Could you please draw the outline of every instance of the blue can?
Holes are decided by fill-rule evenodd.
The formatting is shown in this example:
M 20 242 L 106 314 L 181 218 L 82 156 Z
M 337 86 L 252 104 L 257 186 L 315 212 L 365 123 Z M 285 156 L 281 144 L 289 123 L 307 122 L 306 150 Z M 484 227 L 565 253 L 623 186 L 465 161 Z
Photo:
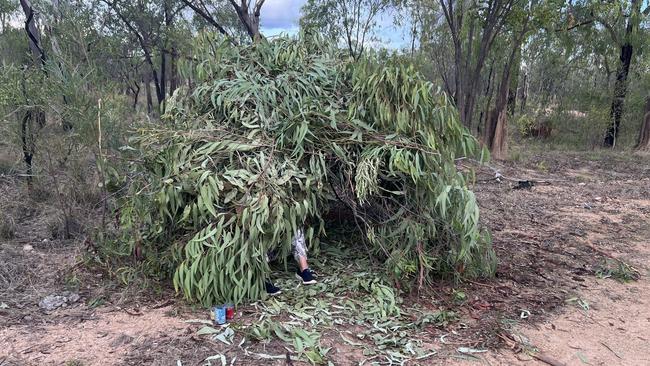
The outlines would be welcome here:
M 222 325 L 226 323 L 226 310 L 225 306 L 222 305 L 220 306 L 213 307 L 214 319 L 215 324 L 218 325 Z

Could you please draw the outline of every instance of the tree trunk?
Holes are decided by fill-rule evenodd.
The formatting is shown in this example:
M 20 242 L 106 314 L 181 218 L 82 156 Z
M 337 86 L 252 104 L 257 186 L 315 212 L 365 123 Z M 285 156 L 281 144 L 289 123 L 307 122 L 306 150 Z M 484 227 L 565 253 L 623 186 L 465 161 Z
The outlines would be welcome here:
M 170 78 L 169 95 L 172 95 L 177 88 L 178 83 L 177 64 L 177 60 L 178 56 L 174 47 L 173 46 L 171 50 L 170 67 Z
M 478 125 L 477 126 L 477 136 L 481 136 L 482 130 L 485 125 L 486 119 L 489 118 L 490 107 L 492 100 L 493 90 L 494 78 L 495 80 L 494 73 L 494 62 L 490 67 L 488 75 L 488 81 L 486 87 L 485 93 L 486 101 L 484 110 L 481 111 Z
M 616 78 L 614 86 L 614 92 L 610 112 L 610 124 L 607 130 L 603 144 L 604 147 L 615 147 L 620 127 L 621 120 L 624 110 L 624 103 L 627 92 L 628 77 L 634 50 L 631 41 L 632 36 L 638 27 L 640 19 L 640 7 L 641 5 L 639 0 L 631 0 L 631 5 L 632 13 L 627 22 L 625 36 L 625 40 L 621 46 L 619 60 L 616 73 Z
M 495 107 L 489 113 L 486 120 L 482 141 L 490 151 L 493 158 L 497 160 L 501 160 L 505 158 L 507 154 L 507 109 L 509 76 L 508 65 L 504 69 L 504 73 L 499 86 Z
M 147 105 L 147 113 L 151 115 L 153 108 L 153 104 L 152 99 L 150 75 L 146 72 L 145 71 L 144 82 L 145 86 L 145 90 Z
M 627 92 L 627 82 L 633 51 L 632 45 L 628 43 L 621 47 L 620 63 L 617 69 L 614 91 L 614 95 L 611 106 L 610 113 L 610 124 L 605 135 L 604 144 L 605 147 L 615 147 L 617 137 L 619 132 L 621 120 L 624 110 L 624 103 Z
M 21 122 L 21 138 L 23 154 L 23 158 L 26 165 L 27 180 L 31 184 L 31 177 L 33 173 L 33 159 L 36 148 L 35 146 L 36 132 L 44 126 L 46 122 L 46 116 L 42 107 L 38 106 L 34 106 L 26 109 Z M 27 34 L 29 46 L 32 58 L 31 66 L 36 68 L 39 64 L 43 73 L 47 76 L 46 64 L 47 58 L 41 43 L 41 37 L 40 32 L 36 24 L 36 15 L 29 0 L 19 0 L 26 18 L 25 23 L 25 30 Z M 25 74 L 23 74 L 22 92 L 26 100 L 30 100 L 25 84 Z
M 645 111 L 642 123 L 638 142 L 636 148 L 640 150 L 650 150 L 650 95 L 646 97 Z
M 495 107 L 490 113 L 487 118 L 483 138 L 483 142 L 491 152 L 493 158 L 498 160 L 505 159 L 507 155 L 507 127 L 508 117 L 507 108 L 509 96 L 510 82 L 513 67 L 516 63 L 515 61 L 528 29 L 529 14 L 528 13 L 521 30 L 513 40 L 513 45 L 509 56 L 505 63 L 504 68 L 497 92 L 497 97 Z
M 516 107 L 517 94 L 519 78 L 521 63 L 521 58 L 520 51 L 517 51 L 517 54 L 515 63 L 513 66 L 514 72 L 509 83 L 509 88 L 507 104 L 507 112 L 510 117 L 514 115 Z
M 252 41 L 256 42 L 260 40 L 261 36 L 259 29 L 260 21 L 261 8 L 265 0 L 256 0 L 252 12 L 250 12 L 249 1 L 245 0 L 241 0 L 240 4 L 237 4 L 235 0 L 229 0 L 235 10 L 241 22 L 245 28 Z
M 167 70 L 166 59 L 167 59 L 166 54 L 162 48 L 160 54 L 161 59 L 160 68 L 160 83 L 159 81 L 160 86 L 157 90 L 158 105 L 159 107 L 160 113 L 164 113 L 164 101 L 166 97 L 166 81 L 167 77 L 166 68 Z
M 520 103 L 520 112 L 524 114 L 527 101 L 529 85 L 528 73 L 524 71 L 521 90 Z
M 37 65 L 39 62 L 44 71 L 47 58 L 44 49 L 42 48 L 40 32 L 36 24 L 36 14 L 29 0 L 20 0 L 20 2 L 26 17 L 25 24 L 25 28 L 29 41 L 29 47 L 32 55 L 33 65 Z
M 139 95 L 141 89 L 139 84 L 136 84 L 134 88 L 132 89 L 133 95 L 133 109 L 134 111 L 137 110 Z

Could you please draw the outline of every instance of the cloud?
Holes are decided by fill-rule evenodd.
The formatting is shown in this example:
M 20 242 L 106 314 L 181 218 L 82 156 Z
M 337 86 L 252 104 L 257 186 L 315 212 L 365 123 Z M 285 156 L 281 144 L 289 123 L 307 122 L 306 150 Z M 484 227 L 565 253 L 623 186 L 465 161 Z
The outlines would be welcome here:
M 260 20 L 261 22 L 261 27 L 266 30 L 272 29 L 277 30 L 283 29 L 288 32 L 289 31 L 297 28 L 300 15 L 300 10 L 306 1 L 307 0 L 266 0 L 262 8 Z

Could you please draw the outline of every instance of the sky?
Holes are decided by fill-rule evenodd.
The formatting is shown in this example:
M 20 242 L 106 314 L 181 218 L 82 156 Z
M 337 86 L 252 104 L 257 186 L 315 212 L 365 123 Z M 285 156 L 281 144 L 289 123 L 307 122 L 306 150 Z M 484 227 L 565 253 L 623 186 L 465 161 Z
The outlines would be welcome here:
M 295 34 L 298 30 L 298 24 L 300 16 L 300 9 L 307 0 L 266 0 L 262 8 L 260 20 L 263 34 L 267 36 L 272 36 L 284 33 Z
M 266 0 L 262 8 L 260 20 L 262 32 L 265 36 L 270 37 L 285 33 L 291 35 L 298 33 L 299 25 L 300 11 L 306 0 Z M 380 41 L 371 41 L 370 45 L 385 47 L 394 49 L 403 47 L 408 44 L 408 35 L 402 27 L 398 27 L 394 25 L 390 16 L 385 16 L 379 19 L 378 18 L 376 35 Z

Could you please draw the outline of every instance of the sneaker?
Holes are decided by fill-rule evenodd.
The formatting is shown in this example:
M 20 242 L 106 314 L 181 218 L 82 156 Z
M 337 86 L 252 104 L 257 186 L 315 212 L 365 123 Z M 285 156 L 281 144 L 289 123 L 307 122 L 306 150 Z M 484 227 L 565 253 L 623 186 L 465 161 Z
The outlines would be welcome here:
M 271 296 L 275 296 L 281 294 L 281 289 L 273 284 L 272 282 L 268 281 L 269 282 L 265 282 L 265 287 L 267 294 L 269 294 Z
M 318 282 L 314 279 L 313 274 L 309 268 L 307 268 L 301 272 L 299 270 L 296 274 L 296 278 L 300 280 L 300 282 L 301 280 L 303 285 L 308 285 L 315 284 Z

